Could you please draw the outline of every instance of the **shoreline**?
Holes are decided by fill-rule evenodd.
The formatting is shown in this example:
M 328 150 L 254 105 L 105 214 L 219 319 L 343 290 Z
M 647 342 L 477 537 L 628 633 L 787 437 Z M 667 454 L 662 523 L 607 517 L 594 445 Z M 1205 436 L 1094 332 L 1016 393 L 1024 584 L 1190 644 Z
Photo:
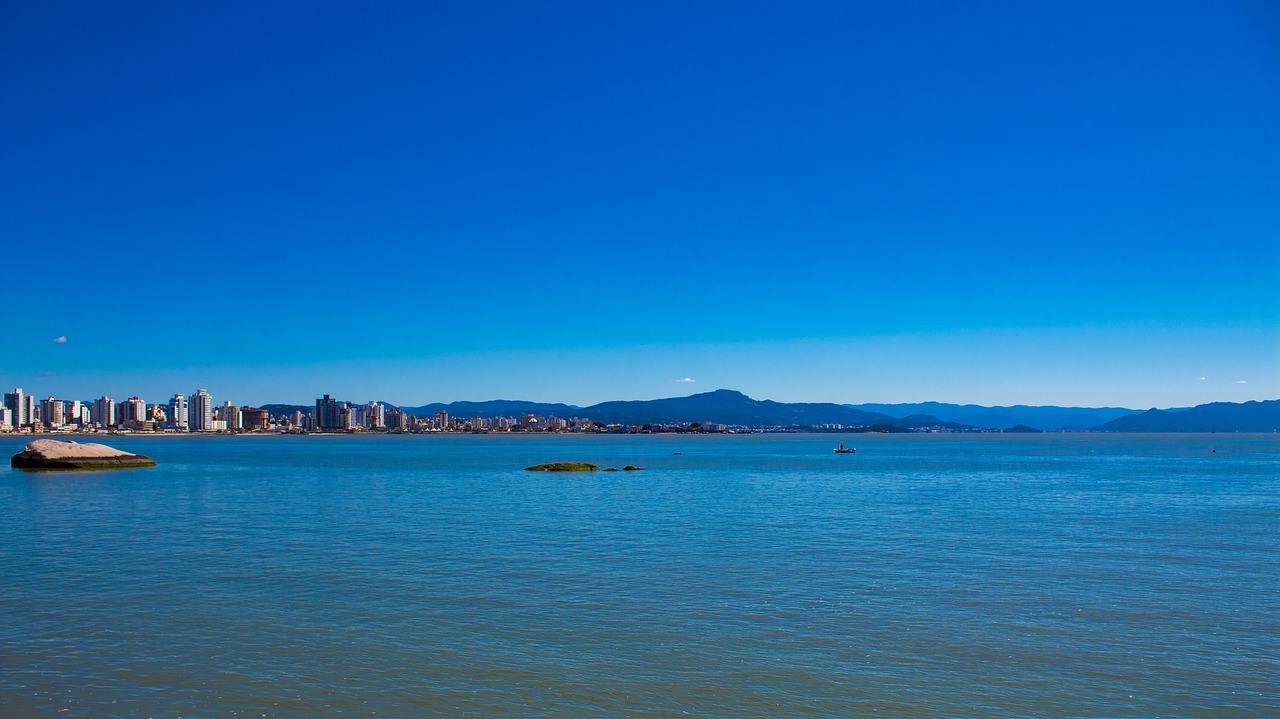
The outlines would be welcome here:
M 1127 436 L 1278 436 L 1280 431 L 1122 432 L 1103 432 L 1083 430 L 1030 432 L 870 432 L 823 430 L 787 430 L 777 431 L 761 430 L 745 432 L 123 432 L 119 435 L 108 432 L 0 432 L 0 439 L 23 439 L 29 441 L 40 439 L 62 439 L 66 441 L 102 441 L 136 439 L 338 438 L 461 438 L 467 436 L 498 438 L 591 438 L 595 436 L 661 436 L 665 438 L 707 438 L 714 436 L 737 438 L 744 436 L 860 436 L 864 438 L 920 436 L 948 437 L 963 436 L 1032 439 L 1048 436 L 1111 436 L 1118 439 Z

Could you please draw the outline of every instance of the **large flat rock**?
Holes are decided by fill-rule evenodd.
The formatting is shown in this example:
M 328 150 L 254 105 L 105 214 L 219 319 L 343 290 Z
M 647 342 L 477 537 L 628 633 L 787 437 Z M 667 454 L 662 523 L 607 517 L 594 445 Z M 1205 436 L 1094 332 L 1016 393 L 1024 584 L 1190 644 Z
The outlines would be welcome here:
M 27 469 L 102 469 L 155 466 L 154 460 L 142 455 L 128 453 L 102 444 L 42 439 L 29 443 L 24 450 L 11 458 L 11 465 L 16 468 Z

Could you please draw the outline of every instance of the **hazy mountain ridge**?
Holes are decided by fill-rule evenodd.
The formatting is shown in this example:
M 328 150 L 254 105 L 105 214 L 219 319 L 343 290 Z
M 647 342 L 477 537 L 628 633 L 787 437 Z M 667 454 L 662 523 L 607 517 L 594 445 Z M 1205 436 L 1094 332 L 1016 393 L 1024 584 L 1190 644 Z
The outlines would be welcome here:
M 1045 430 L 1084 430 L 1093 429 L 1112 420 L 1142 411 L 1137 409 L 1114 407 L 1102 407 L 1098 408 L 1078 407 L 1017 405 L 1011 406 L 985 406 L 973 404 L 957 404 L 934 402 L 892 404 L 868 403 L 847 405 L 855 408 L 899 417 L 919 413 L 932 415 L 942 420 L 983 428 L 1001 428 L 1023 425 Z
M 1280 399 L 1239 403 L 1218 402 L 1200 405 L 1188 409 L 1170 410 L 1152 409 L 1113 420 L 1099 427 L 1098 431 L 1117 432 L 1269 432 L 1280 431 Z
M 484 401 L 457 401 L 449 403 L 434 403 L 413 407 L 401 407 L 404 411 L 413 416 L 422 417 L 432 416 L 443 410 L 452 417 L 467 418 L 479 417 L 512 416 L 517 417 L 527 414 L 533 414 L 541 416 L 555 416 L 565 418 L 581 415 L 582 407 L 560 403 L 545 403 L 529 401 L 500 399 Z
M 286 416 L 290 415 L 296 411 L 300 411 L 304 415 L 315 412 L 315 405 L 300 405 L 280 403 L 270 403 L 262 405 L 258 408 L 266 410 L 273 416 Z
M 608 401 L 588 406 L 515 400 L 462 401 L 401 407 L 409 414 L 425 418 L 443 410 L 457 418 L 532 415 L 587 418 L 600 423 L 641 424 L 704 422 L 750 426 L 812 426 L 830 424 L 908 428 L 939 427 L 955 430 L 976 429 L 1108 431 L 1115 432 L 1249 431 L 1271 431 L 1280 427 L 1280 399 L 1239 404 L 1222 402 L 1193 407 L 1143 411 L 1112 407 L 1094 408 L 1019 405 L 990 407 L 932 402 L 919 403 L 847 405 L 832 403 L 789 403 L 754 399 L 738 391 L 723 389 L 686 396 L 646 400 Z M 262 406 L 275 414 L 314 411 L 313 405 L 267 404 Z
M 616 401 L 605 402 L 583 408 L 580 415 L 596 421 L 630 424 L 640 423 L 713 422 L 725 424 L 754 426 L 765 425 L 868 424 L 894 421 L 890 416 L 855 409 L 832 403 L 782 403 L 769 400 L 755 400 L 740 392 L 722 389 L 688 396 L 650 400 Z

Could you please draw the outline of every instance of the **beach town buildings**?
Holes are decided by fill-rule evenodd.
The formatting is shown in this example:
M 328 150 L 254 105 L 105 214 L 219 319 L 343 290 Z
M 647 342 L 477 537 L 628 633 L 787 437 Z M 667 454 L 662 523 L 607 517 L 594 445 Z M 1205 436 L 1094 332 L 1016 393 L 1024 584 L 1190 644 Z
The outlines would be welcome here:
M 240 408 L 228 400 L 224 404 L 216 409 L 214 419 L 217 421 L 224 423 L 224 429 L 230 431 L 239 431 L 242 427 L 242 414 Z
M 416 432 L 729 432 L 745 430 L 712 422 L 698 423 L 603 425 L 590 419 L 575 417 L 568 419 L 529 413 L 519 416 L 476 416 L 466 419 L 450 417 L 447 410 L 422 407 L 423 414 L 375 401 L 356 403 L 339 400 L 327 394 L 315 401 L 315 412 L 289 406 L 276 406 L 272 409 L 234 405 L 230 400 L 217 407 L 207 389 L 202 388 L 187 396 L 177 392 L 168 402 L 149 405 L 136 394 L 117 404 L 107 394 L 89 403 L 50 396 L 38 402 L 19 387 L 3 395 L 4 403 L 0 410 L 0 430 L 10 432 L 120 431 L 129 432 L 181 431 L 200 432 Z

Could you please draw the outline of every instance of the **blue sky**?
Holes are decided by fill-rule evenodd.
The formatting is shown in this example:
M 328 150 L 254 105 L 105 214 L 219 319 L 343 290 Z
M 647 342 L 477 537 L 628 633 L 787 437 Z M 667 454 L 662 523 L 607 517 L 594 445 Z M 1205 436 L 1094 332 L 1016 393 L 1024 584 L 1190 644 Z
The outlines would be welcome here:
M 1269 3 L 781 3 L 396 4 L 10 5 L 0 15 L 0 220 L 8 299 L 0 306 L 0 383 L 67 397 L 140 394 L 150 399 L 207 385 L 220 402 L 309 401 L 320 392 L 406 403 L 506 397 L 586 403 L 730 387 L 777 400 L 1020 402 L 1148 407 L 1280 397 L 1280 9 Z

